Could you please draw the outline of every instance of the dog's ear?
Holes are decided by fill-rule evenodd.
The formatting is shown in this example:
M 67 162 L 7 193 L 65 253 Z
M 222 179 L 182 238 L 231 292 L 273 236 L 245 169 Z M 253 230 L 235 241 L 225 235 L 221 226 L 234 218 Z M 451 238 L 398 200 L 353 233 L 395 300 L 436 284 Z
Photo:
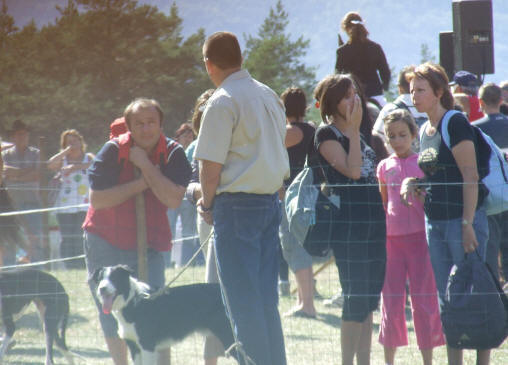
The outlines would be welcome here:
M 120 269 L 126 272 L 130 275 L 133 276 L 135 274 L 134 271 L 135 270 L 132 270 L 129 266 L 125 265 L 118 265 L 119 269 Z
M 102 280 L 104 269 L 102 267 L 95 270 L 92 276 L 92 280 L 96 283 L 98 283 Z

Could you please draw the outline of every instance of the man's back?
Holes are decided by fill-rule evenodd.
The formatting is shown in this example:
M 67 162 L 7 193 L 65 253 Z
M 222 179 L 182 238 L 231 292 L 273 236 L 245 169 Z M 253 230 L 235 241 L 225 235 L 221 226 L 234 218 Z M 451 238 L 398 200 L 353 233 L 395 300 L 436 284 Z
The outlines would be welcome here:
M 481 129 L 485 134 L 489 135 L 498 146 L 503 149 L 508 149 L 508 117 L 500 113 L 496 113 L 494 114 L 490 114 L 472 123 L 474 125 Z
M 278 96 L 268 87 L 251 78 L 247 71 L 242 70 L 232 74 L 223 82 L 210 99 L 202 119 L 202 125 L 195 154 L 197 159 L 204 159 L 223 164 L 220 183 L 216 193 L 229 192 L 244 192 L 258 194 L 272 194 L 282 186 L 282 182 L 289 170 L 287 152 L 284 144 L 285 132 L 285 118 L 284 109 Z
M 39 167 L 39 149 L 29 146 L 21 154 L 17 149 L 15 145 L 14 145 L 2 151 L 2 157 L 5 165 L 7 165 L 18 168 L 24 168 L 37 170 Z M 18 206 L 24 202 L 37 202 L 39 199 L 38 191 L 39 187 L 39 181 L 15 181 L 5 178 L 5 184 L 9 194 L 14 204 Z

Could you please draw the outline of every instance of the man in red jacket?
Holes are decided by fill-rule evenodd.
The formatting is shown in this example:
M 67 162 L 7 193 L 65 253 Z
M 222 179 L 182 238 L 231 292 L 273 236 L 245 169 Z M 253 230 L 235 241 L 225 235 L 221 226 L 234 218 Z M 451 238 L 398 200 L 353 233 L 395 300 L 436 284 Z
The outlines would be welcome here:
M 146 219 L 148 284 L 155 289 L 164 286 L 164 260 L 162 252 L 171 249 L 171 233 L 166 213 L 167 208 L 177 208 L 181 202 L 191 175 L 191 169 L 183 149 L 179 144 L 163 135 L 162 130 L 163 113 L 157 101 L 148 99 L 136 99 L 124 110 L 124 117 L 129 131 L 109 141 L 102 147 L 89 169 L 90 191 L 90 206 L 83 227 L 85 231 L 85 248 L 87 269 L 90 279 L 97 268 L 119 264 L 127 265 L 137 272 L 137 255 L 135 198 L 137 194 L 144 194 Z M 100 305 L 96 298 L 95 285 L 89 280 L 90 288 L 98 306 L 101 325 L 106 339 L 107 346 L 116 365 L 127 365 L 127 349 L 125 343 L 118 337 L 116 320 L 109 314 L 102 313 Z M 140 169 L 140 174 L 137 178 L 134 172 L 135 168 Z

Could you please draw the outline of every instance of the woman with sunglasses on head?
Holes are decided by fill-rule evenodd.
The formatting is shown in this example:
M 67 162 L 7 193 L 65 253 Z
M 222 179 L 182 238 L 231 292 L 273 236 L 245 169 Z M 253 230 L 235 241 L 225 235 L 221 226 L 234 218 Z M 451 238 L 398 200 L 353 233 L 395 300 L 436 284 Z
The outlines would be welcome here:
M 488 226 L 486 213 L 482 205 L 486 192 L 482 184 L 478 184 L 479 174 L 476 156 L 474 132 L 467 119 L 462 113 L 456 113 L 451 116 L 446 131 L 442 131 L 442 121 L 447 113 L 452 113 L 453 105 L 453 97 L 449 88 L 447 75 L 441 66 L 430 63 L 426 63 L 417 67 L 409 77 L 412 100 L 417 110 L 428 115 L 429 122 L 422 126 L 418 163 L 429 185 L 424 206 L 426 218 L 426 231 L 429 250 L 439 296 L 439 302 L 442 307 L 449 273 L 453 265 L 462 262 L 465 253 L 473 253 L 476 249 L 484 261 L 488 234 Z M 401 198 L 406 203 L 410 196 L 419 194 L 420 190 L 412 177 L 403 181 L 401 188 Z M 462 365 L 462 350 L 447 346 L 448 363 L 452 365 Z M 489 364 L 490 350 L 477 350 L 477 364 L 484 365 Z M 442 136 L 449 133 L 449 149 Z

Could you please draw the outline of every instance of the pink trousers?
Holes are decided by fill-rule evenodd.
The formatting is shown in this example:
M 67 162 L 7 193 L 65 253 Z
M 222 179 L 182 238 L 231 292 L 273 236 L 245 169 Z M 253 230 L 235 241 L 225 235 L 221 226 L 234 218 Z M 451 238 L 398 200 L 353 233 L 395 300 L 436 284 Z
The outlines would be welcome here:
M 421 351 L 445 344 L 440 318 L 437 297 L 437 291 L 426 240 L 425 231 L 402 236 L 387 236 L 387 256 L 385 280 L 382 292 L 382 317 L 379 338 L 379 342 L 387 347 L 393 348 L 408 345 L 408 340 L 405 313 L 406 281 L 409 280 L 409 290 L 411 297 L 411 306 L 418 346 Z

